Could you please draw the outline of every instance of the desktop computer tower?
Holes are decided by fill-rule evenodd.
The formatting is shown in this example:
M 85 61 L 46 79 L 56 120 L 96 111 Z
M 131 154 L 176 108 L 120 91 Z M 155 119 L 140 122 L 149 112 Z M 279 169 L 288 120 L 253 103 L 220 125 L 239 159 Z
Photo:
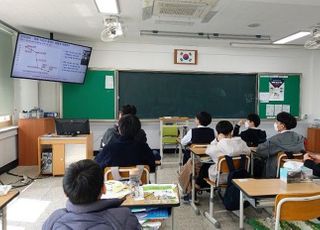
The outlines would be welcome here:
M 42 151 L 41 164 L 41 174 L 52 174 L 52 149 L 46 149 Z

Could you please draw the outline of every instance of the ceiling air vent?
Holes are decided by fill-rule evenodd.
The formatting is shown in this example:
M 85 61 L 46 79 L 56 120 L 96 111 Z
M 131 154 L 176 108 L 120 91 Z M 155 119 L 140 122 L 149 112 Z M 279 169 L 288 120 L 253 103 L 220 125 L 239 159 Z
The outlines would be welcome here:
M 193 19 L 200 19 L 206 22 L 212 18 L 215 14 L 209 13 L 219 0 L 149 0 L 145 2 L 143 8 L 143 20 L 147 19 L 153 16 L 162 17 L 160 18 L 167 17 L 175 17 Z M 152 15 L 151 12 L 151 7 L 152 9 Z

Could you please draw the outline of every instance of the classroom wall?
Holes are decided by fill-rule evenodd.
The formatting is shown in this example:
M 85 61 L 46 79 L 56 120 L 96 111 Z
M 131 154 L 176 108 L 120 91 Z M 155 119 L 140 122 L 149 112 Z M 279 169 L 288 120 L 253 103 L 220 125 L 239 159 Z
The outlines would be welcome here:
M 90 63 L 90 68 L 115 69 L 155 70 L 164 71 L 181 71 L 226 72 L 246 73 L 265 72 L 279 72 L 302 73 L 301 86 L 301 114 L 307 114 L 309 118 L 320 117 L 320 108 L 317 108 L 317 104 L 315 98 L 320 99 L 320 95 L 318 95 L 316 85 L 320 85 L 319 73 L 320 75 L 320 68 L 317 64 L 320 60 L 320 56 L 318 51 L 311 51 L 303 49 L 271 49 L 220 47 L 206 47 L 180 46 L 144 44 L 118 43 L 80 43 L 94 47 Z M 59 87 L 58 83 L 48 84 L 41 82 L 39 86 L 39 106 L 49 111 L 59 111 L 60 107 L 59 103 L 60 99 Z M 173 50 L 176 48 L 197 49 L 199 54 L 198 65 L 175 65 L 173 61 Z M 159 148 L 159 127 L 158 123 L 143 122 L 143 126 L 147 133 L 150 145 L 154 148 Z M 95 149 L 97 149 L 100 138 L 106 128 L 111 126 L 113 122 L 93 122 L 92 126 L 95 142 Z M 307 120 L 299 123 L 298 131 L 302 134 L 306 134 Z M 263 122 L 262 126 L 266 126 L 267 132 L 273 134 L 273 122 Z M 76 43 L 80 41 L 70 41 Z
M 313 78 L 311 66 L 312 60 L 312 51 L 301 49 L 257 49 L 222 47 L 181 47 L 165 45 L 136 44 L 110 43 L 95 43 L 91 62 L 90 66 L 98 68 L 131 69 L 156 70 L 165 71 L 193 71 L 216 72 L 235 72 L 239 73 L 270 72 L 281 72 L 302 73 L 303 77 L 301 80 L 301 114 L 313 114 L 313 108 L 309 102 L 313 97 L 311 88 Z M 198 49 L 199 54 L 198 65 L 176 65 L 173 61 L 173 52 L 174 48 Z
M 12 106 L 14 98 L 13 87 L 13 81 L 10 77 L 11 66 L 12 58 L 12 37 L 9 33 L 2 31 L 0 26 L 0 45 L 1 49 L 0 54 L 0 115 L 5 115 L 12 114 L 13 110 Z
M 320 50 L 314 50 L 312 53 L 312 57 L 311 61 L 310 68 L 311 69 L 313 78 L 312 81 L 309 81 L 306 90 L 309 90 L 313 92 L 312 97 L 306 102 L 311 105 L 312 109 L 312 113 L 310 115 L 310 121 L 311 121 L 315 118 L 320 118 L 320 108 L 319 104 L 320 98 L 320 92 L 319 94 L 320 86 Z

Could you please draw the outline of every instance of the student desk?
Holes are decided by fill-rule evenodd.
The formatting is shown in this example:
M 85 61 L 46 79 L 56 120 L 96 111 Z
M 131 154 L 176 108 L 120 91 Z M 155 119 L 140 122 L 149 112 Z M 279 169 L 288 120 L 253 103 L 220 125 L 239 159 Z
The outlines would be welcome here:
M 57 135 L 43 135 L 38 138 L 38 158 L 39 174 L 43 173 L 41 168 L 42 162 L 42 151 L 46 149 L 52 149 L 52 176 L 59 175 L 64 175 L 65 167 L 69 164 L 77 161 L 83 159 L 93 159 L 93 134 L 88 135 L 80 135 L 72 137 L 73 136 Z
M 19 192 L 17 191 L 9 191 L 7 195 L 1 196 L 0 197 L 0 207 L 2 219 L 2 230 L 6 230 L 7 228 L 7 207 L 8 203 L 10 203 L 13 199 L 19 195 Z
M 195 174 L 195 157 L 207 157 L 209 156 L 205 153 L 207 146 L 208 145 L 194 145 L 189 148 L 191 153 L 192 165 L 192 194 L 191 205 L 195 211 L 198 216 L 200 213 L 199 209 L 198 208 L 195 204 L 195 179 L 196 181 Z
M 175 191 L 178 198 L 178 200 L 177 201 L 167 200 L 161 200 L 154 197 L 152 196 L 144 198 L 146 199 L 141 200 L 137 200 L 133 199 L 131 195 L 126 196 L 125 200 L 124 201 L 121 206 L 127 207 L 130 208 L 144 208 L 153 207 L 162 208 L 160 207 L 167 208 L 171 208 L 171 218 L 172 222 L 171 229 L 174 229 L 174 207 L 179 207 L 180 205 L 180 198 L 178 188 L 176 184 L 175 188 L 177 188 L 173 191 Z
M 182 138 L 184 134 L 184 130 L 188 127 L 189 123 L 189 118 L 187 117 L 161 117 L 159 118 L 160 122 L 160 153 L 162 161 L 163 163 L 163 126 L 166 125 L 172 125 L 176 126 L 179 130 L 179 137 Z M 179 153 L 181 156 L 181 148 L 179 144 Z M 180 163 L 179 161 L 178 163 Z
M 298 183 L 286 183 L 278 179 L 234 179 L 233 182 L 240 190 L 240 206 L 239 225 L 240 229 L 243 229 L 244 215 L 244 201 L 248 201 L 252 206 L 257 207 L 267 207 L 274 206 L 274 198 L 279 194 L 307 193 L 313 193 L 320 192 L 320 185 L 314 182 Z

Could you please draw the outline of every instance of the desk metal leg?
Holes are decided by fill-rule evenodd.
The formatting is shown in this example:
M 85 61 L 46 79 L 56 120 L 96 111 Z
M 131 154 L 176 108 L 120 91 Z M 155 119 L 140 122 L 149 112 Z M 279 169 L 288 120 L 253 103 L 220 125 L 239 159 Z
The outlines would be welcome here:
M 240 210 L 239 223 L 239 227 L 240 229 L 244 229 L 243 224 L 244 226 L 244 202 L 243 193 L 240 189 L 240 208 L 239 212 Z
M 178 158 L 179 156 L 179 172 L 180 174 L 182 163 L 182 147 L 180 143 L 179 145 L 179 150 L 178 148 L 179 154 Z
M 4 207 L 1 212 L 2 212 L 2 230 L 6 230 L 7 228 L 7 210 L 6 209 L 8 208 Z
M 191 205 L 193 208 L 197 216 L 198 214 L 199 216 L 200 212 L 198 208 L 195 204 L 195 178 L 196 180 L 195 175 L 195 157 L 193 153 L 192 154 L 192 182 L 192 189 L 191 193 L 192 193 Z
M 157 176 L 158 166 L 156 166 L 155 169 L 155 177 L 154 175 L 155 180 L 155 184 L 157 184 Z
M 255 153 L 251 152 L 251 176 L 255 175 L 254 174 L 253 172 L 254 168 L 254 154 Z
M 213 223 L 216 228 L 220 228 L 221 227 L 220 224 L 213 216 L 214 212 L 213 214 L 214 197 L 214 188 L 211 184 L 210 188 L 210 192 L 209 209 L 209 213 L 207 212 L 205 212 L 205 217 L 212 223 Z
M 171 225 L 171 229 L 174 230 L 174 209 L 172 206 L 171 211 L 171 221 L 172 221 Z

